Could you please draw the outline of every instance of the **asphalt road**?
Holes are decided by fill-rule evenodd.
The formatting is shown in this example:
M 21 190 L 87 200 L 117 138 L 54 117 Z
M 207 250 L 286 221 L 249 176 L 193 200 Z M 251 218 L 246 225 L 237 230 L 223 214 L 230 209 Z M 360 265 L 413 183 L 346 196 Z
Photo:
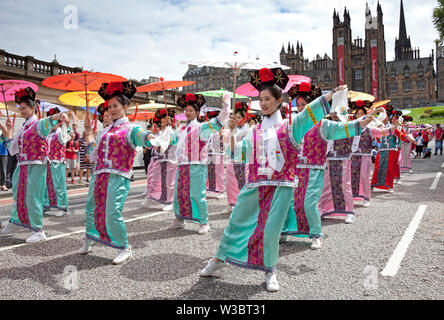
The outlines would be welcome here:
M 211 230 L 208 235 L 197 235 L 198 225 L 189 222 L 185 230 L 166 230 L 174 218 L 173 212 L 161 212 L 162 206 L 152 201 L 150 208 L 142 208 L 144 181 L 133 182 L 123 213 L 134 256 L 123 265 L 115 266 L 110 263 L 118 251 L 98 244 L 93 246 L 93 252 L 85 256 L 79 255 L 84 229 L 84 210 L 87 189 L 70 190 L 70 214 L 63 217 L 44 216 L 44 227 L 49 240 L 35 244 L 24 243 L 31 233 L 21 228 L 10 235 L 0 236 L 0 299 L 86 299 L 97 300 L 120 299 L 183 299 L 285 300 L 314 299 L 443 299 L 444 251 L 444 176 L 440 178 L 435 190 L 430 190 L 438 172 L 444 172 L 444 156 L 433 156 L 432 159 L 413 159 L 413 173 L 402 175 L 402 184 L 396 185 L 394 194 L 381 191 L 373 192 L 370 208 L 356 207 L 357 218 L 355 224 L 345 225 L 342 219 L 328 219 L 323 221 L 324 242 L 321 250 L 310 250 L 310 242 L 293 238 L 281 245 L 277 269 L 280 290 L 275 293 L 266 292 L 263 272 L 227 267 L 222 278 L 200 278 L 199 273 L 216 251 L 230 214 L 224 213 L 226 199 L 208 198 Z M 408 245 L 399 268 L 393 276 L 385 276 L 381 274 L 400 243 L 413 219 L 425 205 L 425 211 L 412 240 Z M 0 220 L 4 223 L 8 220 L 11 208 L 11 199 L 1 199 Z

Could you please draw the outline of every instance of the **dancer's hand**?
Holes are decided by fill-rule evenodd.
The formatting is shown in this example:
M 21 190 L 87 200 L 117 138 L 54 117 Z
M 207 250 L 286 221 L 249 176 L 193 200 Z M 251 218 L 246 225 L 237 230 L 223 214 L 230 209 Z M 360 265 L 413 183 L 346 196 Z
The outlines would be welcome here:
M 331 101 L 334 93 L 338 92 L 339 91 L 345 90 L 347 89 L 347 85 L 342 85 L 340 86 L 339 86 L 335 88 L 331 91 L 326 94 L 325 97 L 328 100 L 326 101 Z
M 368 125 L 368 124 L 374 120 L 374 116 L 372 115 L 367 115 L 364 120 L 359 121 L 359 122 L 361 126 L 361 128 L 363 128 Z
M 232 118 L 234 117 L 230 117 L 228 121 L 228 127 L 230 130 L 234 130 L 236 127 L 236 120 Z

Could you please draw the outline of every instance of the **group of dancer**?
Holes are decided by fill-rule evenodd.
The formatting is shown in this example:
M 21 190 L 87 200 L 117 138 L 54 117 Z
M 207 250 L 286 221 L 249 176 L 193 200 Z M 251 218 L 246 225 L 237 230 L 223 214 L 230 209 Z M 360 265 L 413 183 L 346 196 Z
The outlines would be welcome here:
M 394 180 L 399 179 L 401 171 L 411 171 L 411 143 L 415 142 L 410 135 L 416 129 L 409 126 L 406 118 L 399 124 L 400 113 L 391 106 L 371 108 L 371 103 L 363 101 L 351 102 L 352 119 L 343 123 L 332 110 L 330 103 L 336 94 L 347 89 L 343 85 L 323 95 L 319 87 L 305 83 L 293 85 L 287 93 L 297 106 L 297 113 L 282 113 L 283 92 L 289 80 L 283 69 L 264 69 L 252 72 L 250 82 L 258 91 L 263 119 L 252 113 L 247 103 L 236 103 L 232 111 L 229 94 L 224 94 L 221 110 L 199 114 L 206 101 L 202 95 L 189 93 L 180 96 L 176 104 L 185 112 L 186 123 L 178 123 L 172 110 L 157 110 L 154 119 L 157 129 L 152 132 L 130 122 L 125 114 L 137 89 L 131 81 L 103 83 L 98 93 L 106 102 L 98 108 L 98 118 L 104 127 L 86 147 L 86 152 L 94 170 L 90 181 L 85 213 L 85 234 L 80 254 L 87 255 L 96 242 L 119 250 L 112 264 L 121 264 L 132 256 L 122 212 L 129 192 L 132 169 L 137 147 L 153 148 L 153 155 L 148 168 L 146 198 L 141 205 L 148 207 L 152 199 L 164 205 L 163 210 L 175 212 L 170 230 L 186 228 L 186 220 L 199 224 L 198 235 L 204 235 L 210 231 L 207 193 L 226 194 L 227 210 L 231 214 L 216 254 L 201 272 L 200 276 L 216 276 L 218 271 L 228 263 L 240 267 L 264 271 L 267 291 L 279 291 L 276 270 L 280 242 L 286 241 L 288 235 L 312 239 L 311 249 L 320 249 L 322 245 L 321 219 L 342 215 L 346 224 L 355 222 L 354 201 L 360 201 L 366 207 L 370 205 L 371 188 L 393 190 Z M 46 118 L 38 119 L 36 115 L 35 93 L 30 87 L 16 93 L 16 100 L 25 123 L 15 136 L 10 118 L 0 127 L 10 154 L 18 154 L 18 165 L 13 178 L 13 206 L 10 219 L 1 234 L 11 232 L 16 225 L 32 230 L 29 243 L 47 240 L 43 228 L 43 212 L 56 208 L 61 215 L 68 210 L 64 160 L 64 147 L 69 136 L 70 116 L 53 109 Z M 374 138 L 381 142 L 371 180 L 371 152 Z M 379 127 L 374 125 L 376 114 L 385 111 L 388 116 Z

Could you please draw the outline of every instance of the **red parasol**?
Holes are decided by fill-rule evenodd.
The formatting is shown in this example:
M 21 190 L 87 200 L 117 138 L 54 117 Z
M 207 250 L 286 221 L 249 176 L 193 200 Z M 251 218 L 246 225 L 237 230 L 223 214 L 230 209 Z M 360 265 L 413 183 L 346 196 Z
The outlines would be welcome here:
M 149 120 L 153 118 L 155 113 L 153 112 L 143 112 L 141 113 L 140 113 L 128 115 L 128 119 L 131 121 L 142 120 L 144 121 Z
M 89 106 L 88 99 L 88 90 L 95 91 L 99 90 L 102 84 L 103 83 L 115 81 L 127 81 L 127 79 L 123 77 L 113 74 L 96 72 L 82 71 L 83 72 L 75 73 L 58 75 L 46 78 L 42 81 L 42 85 L 50 88 L 62 90 L 67 91 L 85 91 L 86 109 L 87 111 Z M 89 111 L 86 114 L 86 120 L 89 121 Z
M 192 81 L 177 81 L 169 80 L 171 81 L 166 81 L 161 77 L 159 82 L 152 83 L 137 87 L 137 92 L 146 92 L 163 91 L 164 102 L 165 104 L 165 109 L 167 109 L 167 105 L 166 101 L 165 90 L 173 89 L 182 87 L 194 84 L 196 82 Z

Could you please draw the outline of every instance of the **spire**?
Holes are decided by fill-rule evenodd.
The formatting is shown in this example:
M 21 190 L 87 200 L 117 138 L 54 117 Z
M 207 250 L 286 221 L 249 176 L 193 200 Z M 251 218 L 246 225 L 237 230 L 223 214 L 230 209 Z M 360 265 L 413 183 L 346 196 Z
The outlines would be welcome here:
M 288 46 L 287 51 L 289 53 L 291 53 L 291 49 L 290 42 L 288 42 Z
M 284 43 L 282 46 L 281 53 L 280 51 L 281 55 L 283 53 L 285 53 Z
M 399 31 L 399 35 L 398 39 L 401 40 L 407 39 L 407 34 L 405 20 L 403 4 L 403 1 L 401 0 L 400 13 Z
M 400 13 L 399 32 L 399 36 L 397 40 L 396 38 L 395 45 L 395 60 L 412 59 L 412 53 L 410 37 L 407 37 L 406 25 L 405 20 L 403 4 L 403 1 L 401 0 L 400 5 Z
M 293 54 L 295 54 L 294 46 L 292 43 L 292 47 L 291 52 Z

